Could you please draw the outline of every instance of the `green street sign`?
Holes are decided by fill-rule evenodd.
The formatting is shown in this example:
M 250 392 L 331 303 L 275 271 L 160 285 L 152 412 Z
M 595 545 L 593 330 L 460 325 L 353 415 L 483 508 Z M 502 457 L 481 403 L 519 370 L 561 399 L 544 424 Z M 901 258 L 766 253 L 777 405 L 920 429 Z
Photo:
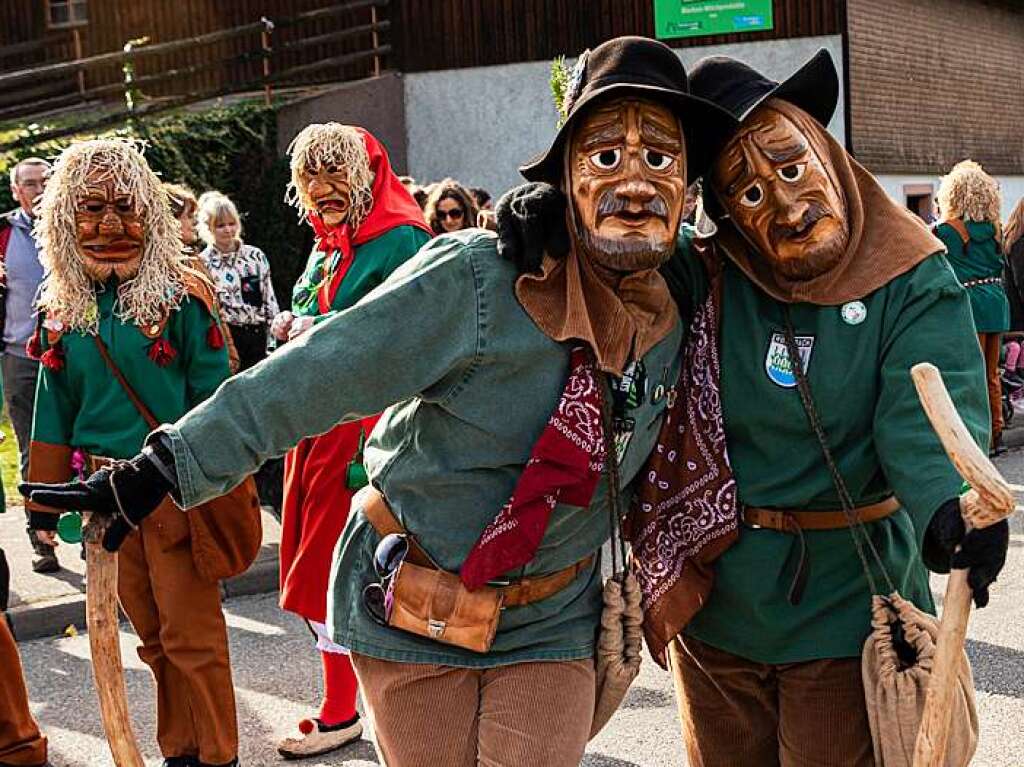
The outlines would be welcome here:
M 654 9 L 656 36 L 660 39 L 695 37 L 722 34 L 730 34 L 772 29 L 773 25 L 772 0 L 654 0 Z

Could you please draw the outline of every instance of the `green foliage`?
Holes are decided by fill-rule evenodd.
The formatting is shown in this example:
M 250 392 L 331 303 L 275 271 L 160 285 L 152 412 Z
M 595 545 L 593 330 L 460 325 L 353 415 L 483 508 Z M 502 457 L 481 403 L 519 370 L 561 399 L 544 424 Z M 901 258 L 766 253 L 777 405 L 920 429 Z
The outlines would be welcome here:
M 242 215 L 245 241 L 261 248 L 270 259 L 275 290 L 282 307 L 290 303 L 291 287 L 300 275 L 312 243 L 311 229 L 298 221 L 295 210 L 284 203 L 285 186 L 290 178 L 287 159 L 277 155 L 276 109 L 257 103 L 243 103 L 197 111 L 181 111 L 149 122 L 141 121 L 132 126 L 106 131 L 101 135 L 131 135 L 147 141 L 146 157 L 151 166 L 163 179 L 186 184 L 198 194 L 215 188 L 233 199 Z M 0 172 L 7 173 L 9 168 L 20 159 L 33 155 L 54 158 L 72 139 L 24 147 L 14 152 L 0 150 Z M 0 211 L 12 209 L 15 204 L 9 193 L 8 184 L 0 184 Z M 27 135 L 25 130 L 0 134 L 0 143 Z M 35 126 L 35 133 L 54 126 Z
M 558 56 L 552 62 L 550 78 L 550 86 L 555 106 L 559 115 L 557 127 L 561 127 L 567 116 L 566 101 L 566 93 L 571 76 L 571 73 L 566 66 L 564 56 Z

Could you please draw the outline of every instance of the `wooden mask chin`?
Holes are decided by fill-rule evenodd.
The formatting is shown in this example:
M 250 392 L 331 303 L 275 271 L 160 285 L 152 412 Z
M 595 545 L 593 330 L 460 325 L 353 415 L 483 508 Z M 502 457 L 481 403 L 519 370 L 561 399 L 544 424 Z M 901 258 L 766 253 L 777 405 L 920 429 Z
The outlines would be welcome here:
M 300 192 L 306 211 L 318 213 L 325 224 L 329 227 L 338 227 L 348 219 L 350 208 L 350 186 L 346 169 L 338 165 L 330 164 L 321 167 L 302 170 L 299 177 Z
M 800 127 L 784 115 L 769 107 L 760 107 L 745 120 L 739 132 L 719 156 L 712 170 L 713 189 L 735 225 L 779 274 L 790 280 L 810 279 L 826 272 L 840 260 L 846 251 L 850 236 L 845 197 L 829 157 L 820 155 Z
M 104 282 L 113 277 L 123 281 L 134 277 L 139 271 L 145 239 L 143 221 L 136 201 L 126 192 L 118 188 L 115 179 L 101 170 L 93 170 L 87 175 L 85 187 L 78 196 L 75 213 L 76 240 L 85 273 L 93 280 Z
M 686 191 L 686 166 L 685 145 L 678 117 L 666 107 L 651 101 L 630 98 L 607 101 L 589 109 L 581 118 L 567 147 L 567 181 L 573 209 L 574 235 L 591 259 L 605 268 L 625 272 L 654 268 L 665 262 L 673 253 Z

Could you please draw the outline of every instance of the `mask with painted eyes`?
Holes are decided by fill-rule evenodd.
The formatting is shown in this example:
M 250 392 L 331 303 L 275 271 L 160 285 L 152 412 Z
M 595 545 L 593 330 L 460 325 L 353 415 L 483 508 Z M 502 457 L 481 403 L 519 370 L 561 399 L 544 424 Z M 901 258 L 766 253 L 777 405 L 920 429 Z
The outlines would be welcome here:
M 778 273 L 790 280 L 806 280 L 825 273 L 837 263 L 845 253 L 850 237 L 845 198 L 827 157 L 820 157 L 800 128 L 785 116 L 769 107 L 762 107 L 745 119 L 742 128 L 720 155 L 711 172 L 715 194 L 736 226 Z
M 580 120 L 568 148 L 570 194 L 575 211 L 577 236 L 591 259 L 608 269 L 625 272 L 656 268 L 673 254 L 686 191 L 686 165 L 685 146 L 678 118 L 665 106 L 642 100 L 619 100 L 594 107 Z
M 139 270 L 145 239 L 143 221 L 135 201 L 124 190 L 119 189 L 107 172 L 98 169 L 88 172 L 84 189 L 77 199 L 75 216 L 77 247 L 86 273 L 93 280 L 104 282 L 113 276 L 122 281 L 134 277 Z
M 339 226 L 347 220 L 351 206 L 349 177 L 344 168 L 338 165 L 330 164 L 318 167 L 302 169 L 298 175 L 298 190 L 306 211 L 316 211 L 328 227 Z

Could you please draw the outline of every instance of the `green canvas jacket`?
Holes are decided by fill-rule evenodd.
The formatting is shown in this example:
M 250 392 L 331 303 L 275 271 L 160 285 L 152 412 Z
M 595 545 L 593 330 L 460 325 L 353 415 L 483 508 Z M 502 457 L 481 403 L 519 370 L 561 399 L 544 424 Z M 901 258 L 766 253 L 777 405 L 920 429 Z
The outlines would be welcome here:
M 182 506 L 189 507 L 227 491 L 267 458 L 284 452 L 304 436 L 326 432 L 334 425 L 387 409 L 366 445 L 365 463 L 371 482 L 386 495 L 397 517 L 444 569 L 457 571 L 479 536 L 509 498 L 531 452 L 561 396 L 568 376 L 571 344 L 552 341 L 538 329 L 514 297 L 514 265 L 498 256 L 494 234 L 475 229 L 436 238 L 356 305 L 327 319 L 253 369 L 227 381 L 215 395 L 172 426 L 162 427 L 173 451 Z M 361 590 L 376 579 L 371 558 L 380 537 L 360 512 L 352 513 L 334 555 L 327 621 L 334 641 L 357 652 L 382 659 L 470 667 L 487 667 L 526 661 L 591 658 L 601 610 L 601 575 L 597 562 L 560 592 L 543 601 L 503 611 L 492 651 L 480 655 L 375 624 L 362 606 Z M 668 399 L 664 390 L 676 380 L 682 331 L 680 324 L 643 359 L 647 383 L 638 385 L 635 406 L 626 412 L 634 427 L 620 463 L 623 510 L 631 495 L 627 484 L 638 474 L 655 442 Z M 602 479 L 589 509 L 558 504 L 534 559 L 508 577 L 546 574 L 566 567 L 599 550 L 610 531 L 606 481 Z
M 857 507 L 895 495 L 903 509 L 867 527 L 898 592 L 927 611 L 934 608 L 919 550 L 928 521 L 942 503 L 960 494 L 961 480 L 927 422 L 908 371 L 916 362 L 931 361 L 940 368 L 953 400 L 979 444 L 987 444 L 988 409 L 984 370 L 966 295 L 942 254 L 936 254 L 861 300 L 840 306 L 791 305 L 791 314 L 798 345 L 809 351 L 806 373 L 832 451 Z M 711 645 L 757 662 L 776 663 L 859 656 L 870 627 L 871 593 L 848 529 L 805 532 L 810 559 L 810 576 L 802 601 L 795 607 L 787 601 L 798 543 L 795 536 L 767 529 L 754 529 L 741 525 L 739 541 L 716 562 L 714 587 L 708 602 L 687 627 L 687 633 Z M 721 392 L 727 447 L 742 504 L 809 510 L 839 510 L 841 506 L 816 438 L 808 422 L 785 351 L 781 304 L 763 292 L 729 261 L 725 261 L 721 326 Z M 676 299 L 684 306 L 697 305 L 706 296 L 707 282 L 701 263 L 688 252 L 693 231 L 686 229 L 675 256 L 663 270 Z M 880 591 L 888 591 L 881 573 L 875 570 Z
M 969 238 L 966 244 L 954 227 L 947 223 L 940 224 L 936 229 L 936 233 L 946 247 L 948 260 L 958 280 L 963 284 L 978 280 L 1002 278 L 1006 263 L 996 236 L 995 228 L 991 223 L 967 221 L 966 228 Z M 985 284 L 974 284 L 967 287 L 974 323 L 978 333 L 1004 332 L 1010 328 L 1010 315 L 1009 304 L 1003 283 L 989 282 Z

